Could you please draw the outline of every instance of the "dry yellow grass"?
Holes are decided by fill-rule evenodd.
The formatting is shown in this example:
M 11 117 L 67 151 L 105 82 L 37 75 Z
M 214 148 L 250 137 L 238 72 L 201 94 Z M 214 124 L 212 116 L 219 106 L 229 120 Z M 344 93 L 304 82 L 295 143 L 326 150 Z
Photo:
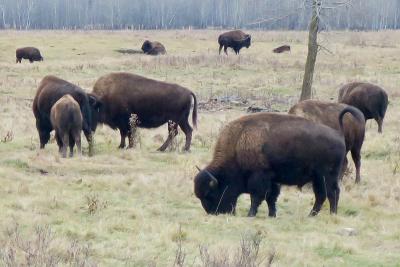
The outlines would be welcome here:
M 336 100 L 338 87 L 347 81 L 362 80 L 379 84 L 387 90 L 390 100 L 383 135 L 378 135 L 376 124 L 369 122 L 362 155 L 362 183 L 354 186 L 354 172 L 343 183 L 338 216 L 330 216 L 326 205 L 317 218 L 307 218 L 314 197 L 310 189 L 305 189 L 301 192 L 294 188 L 284 188 L 278 201 L 278 218 L 267 219 L 264 204 L 256 218 L 250 219 L 245 216 L 250 203 L 247 195 L 240 198 L 237 216 L 207 216 L 193 193 L 193 178 L 196 172 L 195 165 L 203 166 L 209 162 L 218 132 L 227 122 L 244 114 L 245 107 L 226 108 L 213 112 L 199 111 L 199 130 L 194 132 L 192 152 L 186 155 L 180 152 L 159 153 L 154 151 L 160 144 L 159 135 L 167 136 L 167 126 L 152 130 L 139 130 L 140 142 L 135 150 L 118 150 L 119 134 L 105 126 L 96 131 L 96 155 L 91 158 L 84 156 L 64 160 L 57 155 L 57 147 L 54 141 L 41 152 L 38 148 L 38 137 L 31 108 L 32 100 L 38 83 L 44 75 L 53 74 L 75 83 L 88 90 L 100 75 L 114 71 L 127 71 L 183 85 L 194 91 L 202 102 L 213 96 L 236 96 L 248 99 L 252 103 L 268 105 L 284 112 L 298 97 L 306 54 L 306 32 L 252 32 L 253 45 L 238 57 L 231 52 L 229 57 L 218 56 L 217 31 L 65 32 L 40 31 L 25 32 L 3 31 L 0 36 L 0 139 L 6 142 L 0 143 L 0 209 L 2 213 L 0 221 L 0 262 L 5 264 L 11 248 L 15 248 L 18 261 L 23 262 L 27 255 L 15 241 L 15 225 L 19 224 L 20 240 L 34 240 L 38 232 L 43 234 L 50 228 L 53 239 L 43 254 L 52 255 L 66 265 L 81 263 L 102 266 L 170 266 L 174 263 L 177 245 L 181 241 L 185 259 L 185 266 L 202 266 L 198 246 L 207 245 L 211 254 L 235 253 L 242 235 L 257 235 L 263 237 L 259 254 L 266 256 L 275 251 L 273 266 L 400 266 L 400 182 L 399 95 L 398 90 L 400 69 L 398 63 L 400 32 L 394 31 L 367 33 L 333 32 L 321 34 L 321 41 L 334 55 L 320 52 L 315 78 L 316 97 L 325 100 Z M 168 55 L 160 57 L 121 54 L 114 51 L 122 48 L 139 49 L 143 40 L 148 38 L 165 43 Z M 15 48 L 28 45 L 37 46 L 42 52 L 45 62 L 32 64 L 15 64 Z M 273 48 L 284 43 L 292 45 L 292 53 L 277 55 L 270 52 Z M 340 233 L 346 227 L 356 228 L 356 235 L 348 236 Z M 179 134 L 178 144 L 182 147 L 183 134 Z

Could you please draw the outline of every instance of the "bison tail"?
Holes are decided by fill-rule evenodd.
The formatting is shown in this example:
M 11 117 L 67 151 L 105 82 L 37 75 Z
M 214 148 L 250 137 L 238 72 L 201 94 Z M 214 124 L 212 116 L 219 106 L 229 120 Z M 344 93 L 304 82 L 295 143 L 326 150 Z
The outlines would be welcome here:
M 197 129 L 197 100 L 196 96 L 192 91 L 191 94 L 193 96 L 194 104 L 192 115 L 192 123 L 194 128 Z
M 339 123 L 342 134 L 344 131 L 343 122 L 343 118 L 346 113 L 350 113 L 354 117 L 361 123 L 365 123 L 365 118 L 363 114 L 360 110 L 356 108 L 351 106 L 348 106 L 342 110 L 339 115 Z

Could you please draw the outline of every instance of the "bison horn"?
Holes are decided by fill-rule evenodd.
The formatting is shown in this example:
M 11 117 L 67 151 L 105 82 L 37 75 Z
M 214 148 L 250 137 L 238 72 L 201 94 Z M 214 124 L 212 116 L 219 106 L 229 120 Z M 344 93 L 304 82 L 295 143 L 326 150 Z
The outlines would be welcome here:
M 209 184 L 210 187 L 213 188 L 217 186 L 218 185 L 218 181 L 209 171 L 205 169 L 204 171 L 205 171 L 207 175 L 211 178 L 211 180 Z M 196 165 L 196 167 L 200 173 L 202 170 Z
M 201 171 L 201 170 L 197 165 L 195 166 L 200 173 Z

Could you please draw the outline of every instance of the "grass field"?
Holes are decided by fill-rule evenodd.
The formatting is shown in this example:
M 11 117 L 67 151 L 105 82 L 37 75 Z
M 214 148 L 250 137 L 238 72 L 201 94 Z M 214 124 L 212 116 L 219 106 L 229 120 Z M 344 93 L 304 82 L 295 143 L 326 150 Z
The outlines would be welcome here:
M 75 266 L 213 266 L 235 266 L 241 247 L 255 253 L 260 239 L 258 256 L 248 256 L 264 266 L 272 259 L 272 266 L 400 266 L 400 142 L 399 131 L 400 97 L 399 32 L 391 31 L 368 33 L 336 32 L 322 33 L 319 40 L 331 53 L 320 51 L 315 76 L 315 98 L 336 102 L 338 86 L 350 81 L 361 80 L 379 84 L 387 90 L 390 101 L 382 135 L 378 135 L 376 123 L 368 121 L 366 138 L 362 151 L 362 180 L 360 185 L 354 185 L 355 168 L 341 184 L 342 192 L 337 216 L 329 216 L 328 203 L 316 218 L 307 217 L 312 205 L 314 196 L 311 190 L 284 187 L 278 201 L 278 217 L 272 220 L 266 216 L 266 204 L 262 205 L 256 218 L 246 218 L 250 202 L 248 196 L 241 196 L 236 216 L 207 216 L 193 193 L 193 178 L 196 173 L 195 165 L 204 166 L 210 161 L 215 141 L 221 128 L 229 121 L 243 115 L 251 104 L 285 112 L 298 99 L 306 55 L 306 32 L 251 32 L 253 44 L 236 57 L 231 50 L 229 56 L 218 56 L 217 31 L 183 31 L 66 32 L 62 31 L 0 32 L 0 254 L 0 265 L 11 266 L 22 264 L 37 266 L 56 263 Z M 89 91 L 97 78 L 104 74 L 117 71 L 126 71 L 165 81 L 178 83 L 194 91 L 202 103 L 212 98 L 236 100 L 232 103 L 221 104 L 211 110 L 203 109 L 199 111 L 198 129 L 194 133 L 191 153 L 176 151 L 161 153 L 155 151 L 167 135 L 167 126 L 152 130 L 139 130 L 139 147 L 131 150 L 118 150 L 119 133 L 105 126 L 98 128 L 95 137 L 95 156 L 88 158 L 86 141 L 83 157 L 59 158 L 54 140 L 41 152 L 31 105 L 37 86 L 43 76 L 53 74 L 72 82 Z M 117 49 L 139 49 L 146 38 L 165 43 L 168 55 L 159 57 L 117 53 Z M 15 49 L 22 46 L 37 46 L 45 57 L 45 62 L 15 64 Z M 291 44 L 293 52 L 279 55 L 270 51 L 280 44 Z M 182 149 L 184 136 L 181 132 L 178 136 L 178 146 Z M 245 105 L 235 105 L 243 101 L 247 101 Z

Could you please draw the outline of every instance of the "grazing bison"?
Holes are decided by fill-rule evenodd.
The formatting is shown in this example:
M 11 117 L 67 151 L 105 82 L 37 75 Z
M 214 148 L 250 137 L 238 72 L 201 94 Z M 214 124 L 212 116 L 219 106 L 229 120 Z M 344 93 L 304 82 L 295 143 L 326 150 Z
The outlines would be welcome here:
M 52 126 L 55 131 L 55 136 L 57 143 L 59 147 L 59 151 L 65 159 L 66 155 L 68 145 L 70 149 L 70 157 L 74 156 L 73 155 L 73 148 L 76 143 L 78 154 L 81 154 L 81 142 L 82 120 L 82 116 L 79 104 L 75 100 L 71 95 L 67 94 L 62 97 L 53 105 L 51 109 L 50 116 Z
M 315 197 L 315 202 L 310 214 L 314 216 L 319 212 L 327 196 L 329 200 L 331 213 L 336 213 L 340 190 L 338 186 L 338 179 L 345 155 L 345 144 L 341 134 L 327 126 L 315 123 L 297 116 L 272 113 L 258 113 L 244 116 L 228 124 L 221 133 L 216 145 L 213 159 L 209 165 L 198 173 L 194 180 L 194 193 L 201 201 L 203 207 L 207 213 L 214 214 L 235 212 L 236 203 L 239 196 L 243 193 L 251 194 L 251 207 L 247 216 L 255 216 L 259 205 L 266 199 L 269 210 L 269 216 L 276 217 L 276 201 L 280 192 L 280 185 L 296 185 L 300 187 L 312 181 Z M 348 110 L 344 110 L 339 116 L 338 120 L 341 125 L 343 114 Z
M 167 140 L 158 150 L 163 151 L 168 147 L 177 133 L 177 128 L 178 124 L 186 136 L 186 141 L 184 150 L 188 151 L 190 149 L 192 134 L 192 129 L 188 121 L 193 97 L 194 105 L 192 116 L 193 125 L 196 126 L 197 116 L 197 102 L 195 94 L 189 90 L 178 85 L 154 80 L 128 73 L 112 73 L 101 77 L 96 82 L 93 89 L 92 95 L 96 97 L 99 104 L 98 112 L 93 116 L 95 125 L 98 123 L 103 123 L 108 125 L 113 129 L 119 129 L 121 137 L 120 148 L 125 148 L 125 138 L 131 135 L 129 121 L 131 114 L 137 114 L 139 123 L 137 127 L 148 128 L 156 128 L 170 121 L 176 123 L 169 126 L 169 134 Z M 134 146 L 129 137 L 129 147 Z
M 35 61 L 42 61 L 44 60 L 40 53 L 39 49 L 32 47 L 25 47 L 23 48 L 18 48 L 16 51 L 16 63 L 21 63 L 22 58 L 23 59 L 27 59 L 32 63 Z
M 145 54 L 152 55 L 157 55 L 161 54 L 162 55 L 166 54 L 166 51 L 164 46 L 159 42 L 153 41 L 155 42 L 153 42 L 146 40 L 143 44 L 141 49 Z
M 351 106 L 345 104 L 324 102 L 313 100 L 306 100 L 301 102 L 300 102 L 294 106 L 289 110 L 289 114 L 291 114 L 303 117 L 316 123 L 321 123 L 334 129 L 340 131 L 340 125 L 337 118 L 342 111 L 346 109 L 353 116 L 345 116 L 343 121 L 344 127 L 343 131 L 346 145 L 346 155 L 350 150 L 356 169 L 356 178 L 355 182 L 359 184 L 361 177 L 360 173 L 361 161 L 361 148 L 364 140 L 365 132 L 365 120 L 361 111 Z M 345 156 L 341 177 L 341 179 L 347 167 L 347 159 Z
M 291 47 L 288 45 L 284 45 L 279 47 L 278 47 L 274 49 L 273 50 L 274 53 L 282 53 L 287 51 L 289 52 L 291 51 Z
M 220 44 L 219 50 L 219 54 L 221 53 L 222 47 L 224 47 L 224 51 L 226 55 L 228 55 L 227 50 L 228 47 L 232 48 L 235 52 L 238 55 L 242 47 L 244 47 L 249 48 L 251 44 L 251 35 L 245 33 L 239 30 L 235 30 L 233 31 L 225 32 L 219 36 L 218 40 L 219 46 Z
M 349 83 L 340 88 L 338 102 L 343 103 L 357 107 L 358 109 L 362 111 L 366 120 L 371 119 L 375 119 L 378 124 L 378 132 L 382 134 L 382 126 L 386 111 L 388 103 L 388 98 L 387 94 L 383 89 L 378 86 L 369 83 L 357 82 L 352 82 L 354 83 Z
M 92 120 L 91 116 L 94 110 L 93 109 L 97 104 L 94 98 L 85 93 L 80 87 L 54 76 L 45 76 L 40 83 L 33 101 L 33 112 L 36 119 L 36 125 L 40 139 L 40 148 L 43 149 L 49 140 L 50 136 L 50 133 L 53 129 L 50 118 L 51 108 L 62 96 L 69 94 L 74 98 L 80 107 L 83 119 L 82 126 L 83 131 L 89 143 L 89 154 L 93 153 L 91 152 L 92 125 Z

